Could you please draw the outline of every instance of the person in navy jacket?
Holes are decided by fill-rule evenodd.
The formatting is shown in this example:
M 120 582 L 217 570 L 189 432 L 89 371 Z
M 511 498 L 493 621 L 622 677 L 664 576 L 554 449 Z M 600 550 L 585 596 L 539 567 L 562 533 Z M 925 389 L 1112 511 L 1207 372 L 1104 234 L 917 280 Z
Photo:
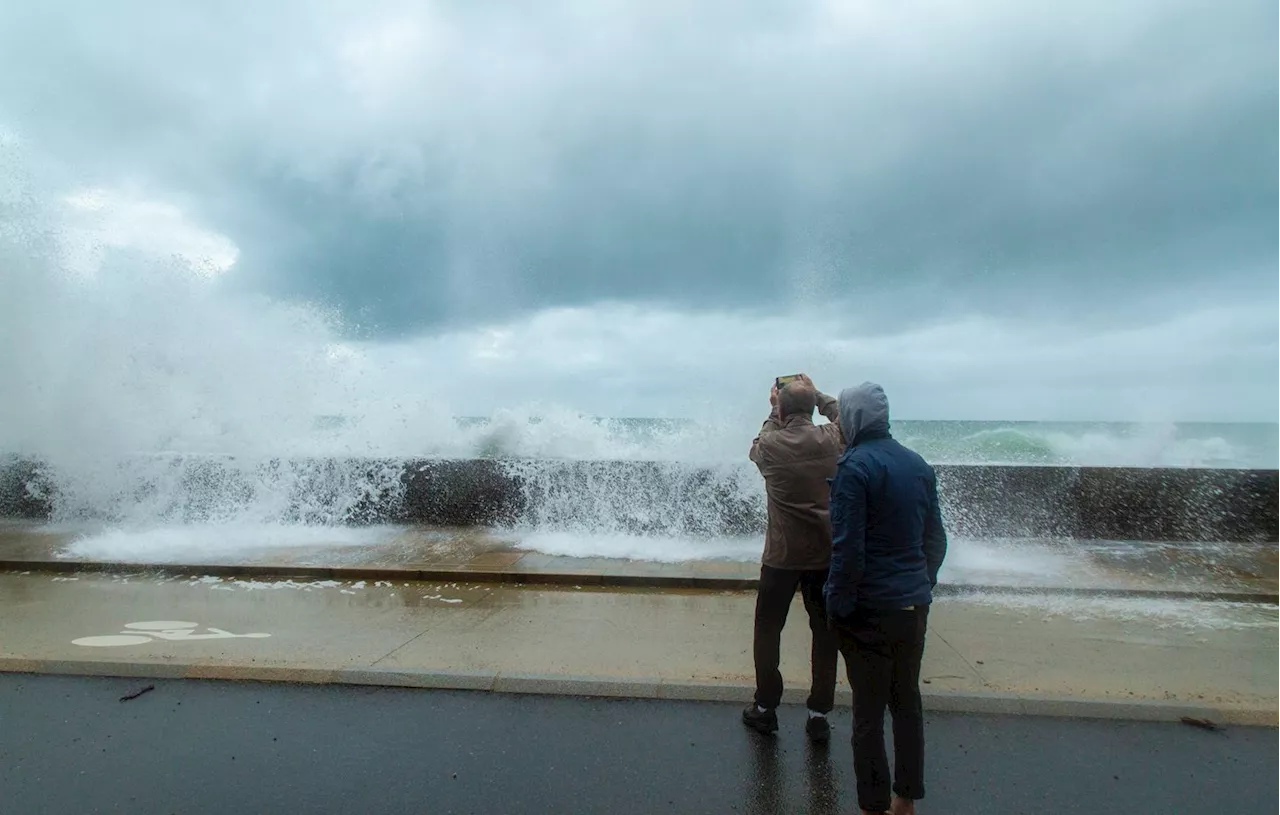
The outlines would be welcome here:
M 824 592 L 827 615 L 837 633 L 854 697 L 853 751 L 858 800 L 863 813 L 913 814 L 914 801 L 924 797 L 923 761 L 924 737 L 919 677 L 932 592 L 947 549 L 933 467 L 890 435 L 888 400 L 880 386 L 869 382 L 843 391 L 839 398 L 839 420 L 848 448 L 839 460 L 831 486 L 832 556 Z M 883 732 L 885 707 L 892 715 L 896 766 L 891 785 Z

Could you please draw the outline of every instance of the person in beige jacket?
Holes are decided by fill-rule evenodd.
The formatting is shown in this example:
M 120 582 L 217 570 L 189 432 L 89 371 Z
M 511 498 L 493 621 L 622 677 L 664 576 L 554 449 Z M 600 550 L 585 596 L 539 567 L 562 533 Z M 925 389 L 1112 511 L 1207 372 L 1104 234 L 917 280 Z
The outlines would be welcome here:
M 836 399 L 817 390 L 805 375 L 770 393 L 772 410 L 752 444 L 749 455 L 764 477 L 767 501 L 767 524 L 754 621 L 755 700 L 741 714 L 745 725 L 765 734 L 778 731 L 776 709 L 782 700 L 783 682 L 779 669 L 781 634 L 797 588 L 801 594 L 812 634 L 812 682 L 807 703 L 809 714 L 805 732 L 815 743 L 829 740 L 830 728 L 825 715 L 833 709 L 838 663 L 838 640 L 827 624 L 823 592 L 832 551 L 828 481 L 835 473 L 837 460 L 844 450 Z M 812 419 L 815 405 L 831 423 L 819 426 Z

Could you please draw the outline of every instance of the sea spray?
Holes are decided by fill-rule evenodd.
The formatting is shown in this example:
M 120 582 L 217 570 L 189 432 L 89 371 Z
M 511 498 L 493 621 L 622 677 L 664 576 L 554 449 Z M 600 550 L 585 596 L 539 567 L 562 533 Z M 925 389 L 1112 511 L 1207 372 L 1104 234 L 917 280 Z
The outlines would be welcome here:
M 43 463 L 28 480 L 30 492 L 47 500 L 53 522 L 96 521 L 126 528 L 143 528 L 155 524 L 216 524 L 239 523 L 317 525 L 360 524 L 395 513 L 404 496 L 404 461 L 327 458 L 297 459 L 240 457 L 151 455 L 77 462 L 62 468 L 57 460 Z
M 448 384 L 465 359 L 431 359 L 434 376 L 404 377 L 381 370 L 331 309 L 248 296 L 183 260 L 106 248 L 94 269 L 73 269 L 66 262 L 58 214 L 45 212 L 49 199 L 23 193 L 16 217 L 0 225 L 0 348 L 0 373 L 7 395 L 0 403 L 0 455 L 18 456 L 32 467 L 7 469 L 5 493 L 62 521 L 97 521 L 140 528 L 153 524 L 352 524 L 387 516 L 402 499 L 402 460 L 487 458 L 517 476 L 527 509 L 509 523 L 514 529 L 699 538 L 756 533 L 763 518 L 762 482 L 745 455 L 760 418 L 745 405 L 695 420 L 596 418 L 555 404 L 475 404 Z M 1116 423 L 918 422 L 894 421 L 895 433 L 935 463 L 1276 467 L 1276 425 L 1133 425 Z M 623 478 L 604 462 L 643 462 L 646 478 Z
M 524 490 L 527 508 L 512 527 L 518 532 L 551 531 L 606 535 L 626 534 L 699 539 L 754 534 L 762 528 L 764 519 L 763 482 L 752 464 L 724 463 L 711 466 L 679 462 L 633 462 L 623 468 L 612 462 L 559 462 L 540 460 L 516 460 L 503 463 L 504 469 Z

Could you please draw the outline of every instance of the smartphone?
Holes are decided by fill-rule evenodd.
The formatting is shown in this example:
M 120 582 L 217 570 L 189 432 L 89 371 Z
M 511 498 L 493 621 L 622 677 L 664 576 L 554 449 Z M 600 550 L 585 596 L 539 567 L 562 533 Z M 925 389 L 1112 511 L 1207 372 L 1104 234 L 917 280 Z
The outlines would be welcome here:
M 775 382 L 775 387 L 780 390 L 786 385 L 792 382 L 800 379 L 801 375 L 798 374 L 794 375 L 789 375 L 776 377 Z

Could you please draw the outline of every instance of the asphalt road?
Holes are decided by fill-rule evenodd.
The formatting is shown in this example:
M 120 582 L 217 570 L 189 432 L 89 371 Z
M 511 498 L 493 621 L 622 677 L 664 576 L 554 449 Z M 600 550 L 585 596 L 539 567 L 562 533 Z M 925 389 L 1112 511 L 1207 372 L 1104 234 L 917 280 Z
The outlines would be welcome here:
M 775 739 L 749 733 L 738 723 L 738 706 L 715 703 L 609 700 L 330 686 L 0 675 L 0 813 L 7 815 L 82 813 L 432 813 L 842 813 L 855 812 L 848 711 L 837 711 L 832 746 L 811 749 L 803 739 L 803 709 L 782 710 L 783 730 Z M 927 724 L 929 793 L 920 813 L 1273 813 L 1277 811 L 1277 731 L 1235 727 L 1213 733 L 1181 725 L 964 715 L 931 715 Z M 119 697 L 151 684 L 155 690 L 123 703 Z

